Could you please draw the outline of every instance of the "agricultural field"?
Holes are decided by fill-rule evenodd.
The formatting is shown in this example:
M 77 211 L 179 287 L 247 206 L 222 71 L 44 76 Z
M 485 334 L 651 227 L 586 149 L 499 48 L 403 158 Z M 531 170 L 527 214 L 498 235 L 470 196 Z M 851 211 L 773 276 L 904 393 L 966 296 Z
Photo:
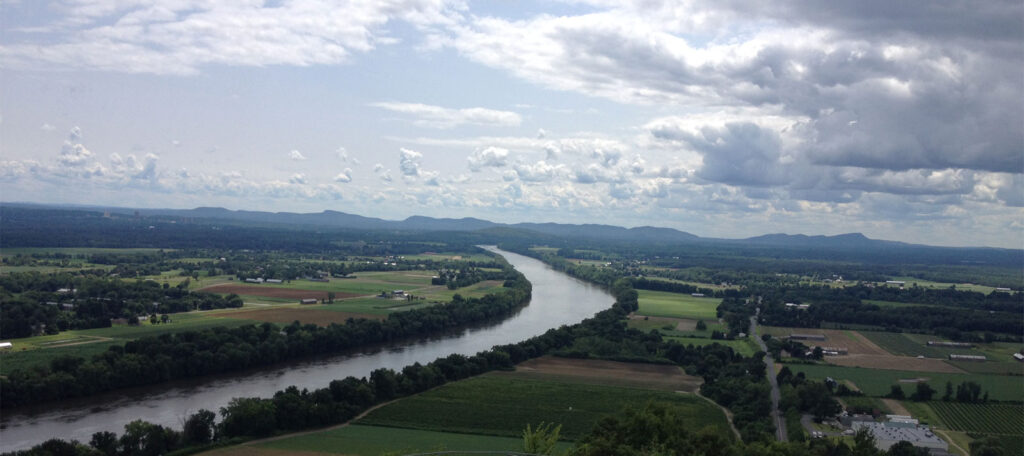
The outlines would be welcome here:
M 306 307 L 279 306 L 262 309 L 249 309 L 226 312 L 225 316 L 231 318 L 274 323 L 285 325 L 298 321 L 303 324 L 315 324 L 321 326 L 327 326 L 333 323 L 344 324 L 349 318 L 358 319 L 362 318 L 369 319 L 383 319 L 384 315 L 367 314 L 326 310 Z
M 522 437 L 506 437 L 479 435 L 360 425 L 350 425 L 319 432 L 295 436 L 252 445 L 237 446 L 218 451 L 207 453 L 211 456 L 269 456 L 335 454 L 366 456 L 375 456 L 383 454 L 406 454 L 432 452 L 473 451 L 522 451 Z M 560 450 L 566 450 L 572 445 L 563 442 L 556 447 Z
M 794 372 L 804 372 L 809 379 L 823 379 L 830 376 L 838 381 L 848 380 L 868 396 L 880 397 L 889 393 L 891 385 L 900 384 L 908 397 L 912 394 L 917 382 L 923 380 L 935 389 L 942 392 L 947 381 L 951 382 L 954 386 L 966 381 L 972 381 L 979 384 L 990 395 L 990 399 L 1000 401 L 1024 401 L 1024 383 L 1020 377 L 1012 376 L 984 374 L 948 373 L 874 369 L 826 365 L 786 364 Z
M 710 338 L 713 331 L 719 331 L 724 333 L 728 331 L 726 326 L 716 320 L 704 320 L 706 329 L 702 330 L 695 329 L 698 320 L 690 319 L 684 319 L 664 317 L 650 317 L 638 315 L 632 315 L 627 323 L 628 327 L 638 329 L 644 332 L 649 332 L 652 330 L 657 330 L 664 336 L 697 337 Z
M 702 378 L 687 375 L 681 368 L 673 365 L 630 363 L 602 360 L 567 358 L 546 356 L 522 362 L 513 371 L 497 371 L 491 374 L 504 377 L 559 381 L 577 383 L 659 390 L 695 392 L 703 382 Z
M 905 287 L 910 287 L 914 285 L 924 288 L 936 288 L 947 289 L 954 285 L 959 290 L 975 291 L 987 294 L 995 290 L 995 287 L 974 284 L 962 283 L 936 282 L 910 277 L 893 277 L 888 280 L 902 281 L 906 282 Z M 886 286 L 884 281 L 878 285 Z
M 850 352 L 846 355 L 834 356 L 826 356 L 825 361 L 834 365 L 878 369 L 913 370 L 927 372 L 964 373 L 964 371 L 940 359 L 921 359 L 909 356 L 897 356 L 885 350 L 868 337 L 862 332 L 853 330 L 771 327 L 763 327 L 764 332 L 783 339 L 792 333 L 825 335 L 826 341 L 801 340 L 802 343 L 810 347 L 816 346 L 845 348 Z
M 1018 375 L 1024 375 L 1024 364 L 1012 359 L 1012 355 L 1020 349 L 1019 344 L 1001 342 L 976 344 L 974 348 L 956 348 L 928 346 L 927 340 L 943 340 L 935 335 L 866 331 L 861 333 L 880 346 L 893 353 L 910 356 L 922 356 L 945 360 L 945 363 L 967 372 L 983 374 Z M 989 360 L 983 362 L 947 360 L 949 354 L 985 355 Z
M 12 340 L 14 347 L 12 352 L 0 355 L 0 373 L 42 365 L 48 365 L 51 360 L 63 355 L 88 356 L 104 352 L 110 345 L 119 345 L 136 338 L 192 330 L 200 330 L 217 326 L 239 326 L 256 323 L 255 321 L 230 317 L 222 310 L 171 314 L 169 323 L 151 324 L 147 321 L 137 325 L 117 325 L 107 328 L 63 331 L 59 334 L 16 339 Z
M 685 294 L 646 290 L 638 290 L 639 298 L 639 309 L 636 313 L 640 315 L 663 317 L 668 317 L 692 319 L 703 319 L 707 321 L 717 321 L 716 310 L 722 299 L 694 297 Z
M 877 409 L 883 413 L 889 414 L 894 412 L 882 399 L 866 396 L 849 396 L 847 397 L 841 397 L 837 399 L 847 408 L 873 410 Z
M 601 417 L 620 412 L 626 405 L 639 406 L 651 400 L 669 403 L 682 409 L 684 414 L 692 419 L 694 432 L 709 425 L 719 429 L 722 436 L 731 439 L 732 435 L 726 418 L 720 408 L 696 396 L 656 390 L 616 387 L 571 382 L 520 378 L 489 374 L 448 384 L 431 391 L 397 401 L 376 410 L 356 423 L 366 425 L 374 425 L 435 431 L 518 437 L 527 424 L 537 425 L 540 421 L 562 424 L 562 437 L 567 440 L 574 440 L 586 434 Z
M 978 404 L 934 401 L 927 403 L 945 426 L 952 430 L 976 433 L 1021 435 L 1024 439 L 1024 404 Z
M 760 349 L 752 339 L 747 338 L 732 340 L 719 340 L 707 338 L 685 337 L 666 336 L 665 340 L 672 340 L 684 345 L 692 345 L 699 346 L 710 345 L 716 343 L 730 347 L 738 353 L 744 356 L 751 356 Z

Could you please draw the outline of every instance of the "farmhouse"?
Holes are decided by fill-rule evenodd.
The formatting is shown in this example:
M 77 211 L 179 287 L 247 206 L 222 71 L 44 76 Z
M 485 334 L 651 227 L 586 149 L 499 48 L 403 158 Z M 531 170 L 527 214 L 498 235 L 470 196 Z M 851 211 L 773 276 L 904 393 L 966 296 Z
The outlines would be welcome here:
M 949 357 L 950 360 L 976 361 L 985 361 L 987 360 L 986 356 L 982 355 L 972 355 L 954 354 L 950 354 Z
M 282 279 L 266 279 L 265 282 L 268 283 L 272 283 L 279 284 L 283 282 Z
M 0 350 L 6 350 L 11 349 L 13 348 L 13 344 L 10 342 L 0 342 Z
M 789 339 L 800 340 L 810 340 L 825 341 L 826 339 L 825 335 L 821 334 L 802 334 L 792 333 L 789 335 Z
M 995 288 L 995 291 L 1004 292 L 1010 292 L 1011 290 L 1010 288 L 1004 287 L 999 287 Z
M 855 430 L 866 429 L 875 437 L 875 445 L 879 450 L 888 451 L 890 447 L 901 441 L 907 441 L 916 447 L 925 448 L 942 452 L 948 451 L 948 443 L 935 435 L 928 427 L 907 423 L 890 421 L 881 423 L 873 422 L 853 422 L 851 427 Z
M 899 281 L 891 280 L 887 280 L 885 283 L 888 285 L 896 285 L 901 286 L 905 285 L 905 281 Z
M 971 348 L 975 345 L 971 343 L 958 342 L 940 341 L 932 341 L 930 340 L 926 342 L 928 346 L 946 347 L 955 348 Z
M 392 295 L 394 297 L 404 297 L 406 293 L 405 292 L 404 290 L 393 290 Z
M 245 282 L 252 283 L 264 283 L 264 279 L 262 278 L 247 278 L 246 277 Z
M 1013 356 L 1014 359 L 1018 361 L 1024 362 L 1024 354 L 1020 353 L 1014 353 Z
M 305 298 L 300 300 L 300 304 L 315 304 L 318 302 L 317 299 L 311 298 Z

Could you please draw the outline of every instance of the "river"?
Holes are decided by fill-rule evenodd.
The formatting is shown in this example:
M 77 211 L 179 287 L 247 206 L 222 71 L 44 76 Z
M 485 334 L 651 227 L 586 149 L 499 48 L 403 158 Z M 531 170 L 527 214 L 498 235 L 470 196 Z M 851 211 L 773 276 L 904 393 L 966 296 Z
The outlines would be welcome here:
M 491 247 L 485 249 L 500 254 L 532 283 L 532 298 L 529 304 L 513 316 L 499 323 L 467 330 L 444 336 L 424 339 L 248 372 L 236 375 L 165 384 L 150 387 L 104 394 L 78 400 L 50 404 L 43 410 L 18 410 L 4 413 L 0 420 L 0 452 L 23 449 L 51 438 L 74 439 L 87 444 L 93 433 L 101 431 L 122 432 L 125 423 L 139 419 L 180 429 L 185 417 L 201 408 L 216 411 L 234 397 L 269 397 L 275 392 L 291 385 L 310 389 L 326 387 L 331 380 L 352 376 L 365 378 L 374 369 L 385 367 L 397 370 L 416 362 L 425 363 L 455 353 L 471 355 L 496 345 L 519 342 L 563 325 L 574 324 L 612 306 L 614 299 L 600 288 L 553 270 L 538 260 Z

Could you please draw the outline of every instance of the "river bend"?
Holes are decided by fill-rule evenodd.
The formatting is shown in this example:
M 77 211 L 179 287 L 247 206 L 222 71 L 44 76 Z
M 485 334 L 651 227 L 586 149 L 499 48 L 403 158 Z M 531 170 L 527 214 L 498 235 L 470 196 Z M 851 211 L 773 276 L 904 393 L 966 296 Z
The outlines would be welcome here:
M 5 413 L 0 419 L 0 451 L 5 452 L 27 448 L 51 438 L 74 439 L 87 444 L 93 433 L 102 431 L 122 432 L 125 423 L 139 419 L 179 429 L 187 416 L 200 409 L 217 411 L 234 397 L 269 397 L 275 392 L 291 385 L 312 389 L 326 387 L 331 380 L 352 376 L 364 377 L 377 368 L 385 367 L 397 370 L 414 363 L 426 363 L 454 353 L 471 355 L 500 344 L 515 343 L 543 333 L 552 328 L 576 323 L 612 306 L 614 299 L 601 288 L 557 272 L 538 260 L 487 246 L 488 251 L 500 254 L 532 283 L 532 298 L 529 304 L 513 316 L 496 324 L 465 330 L 452 334 L 355 351 L 345 354 L 214 378 L 198 379 L 97 395 L 87 398 L 50 404 L 43 410 L 21 409 Z

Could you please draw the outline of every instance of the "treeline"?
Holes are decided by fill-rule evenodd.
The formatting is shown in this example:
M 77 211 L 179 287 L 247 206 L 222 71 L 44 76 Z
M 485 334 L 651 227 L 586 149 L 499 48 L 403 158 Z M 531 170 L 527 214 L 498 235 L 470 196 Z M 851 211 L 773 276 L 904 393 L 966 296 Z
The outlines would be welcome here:
M 988 294 L 973 291 L 950 288 L 925 288 L 912 284 L 901 289 L 894 286 L 875 286 L 857 285 L 841 287 L 798 285 L 763 287 L 751 287 L 752 292 L 761 295 L 770 302 L 838 302 L 851 303 L 872 300 L 931 305 L 1003 312 L 1024 313 L 1024 294 L 995 291 Z
M 630 279 L 633 287 L 637 289 L 642 289 L 656 291 L 662 291 L 687 294 L 699 293 L 709 297 L 723 298 L 726 297 L 736 297 L 740 296 L 740 291 L 736 289 L 722 289 L 718 290 L 706 288 L 684 283 L 661 280 L 650 279 L 641 277 L 635 277 Z
M 187 281 L 173 287 L 153 281 L 127 281 L 115 278 L 65 273 L 47 274 L 30 272 L 7 274 L 0 277 L 0 338 L 20 338 L 42 333 L 53 334 L 63 330 L 109 327 L 112 319 L 123 318 L 135 322 L 138 316 L 227 308 L 241 307 L 244 302 L 236 295 L 223 296 L 189 291 Z
M 765 325 L 819 328 L 823 322 L 878 326 L 890 331 L 908 330 L 935 334 L 955 340 L 980 342 L 984 339 L 974 332 L 1002 333 L 1000 339 L 1019 341 L 1024 333 L 1024 321 L 1016 314 L 948 307 L 930 306 L 886 307 L 852 301 L 848 302 L 817 302 L 804 310 L 789 309 L 781 303 L 762 305 L 761 322 Z
M 456 298 L 449 304 L 393 313 L 383 321 L 360 319 L 323 327 L 294 323 L 282 329 L 269 323 L 231 328 L 218 327 L 201 331 L 191 331 L 141 338 L 110 349 L 89 359 L 70 356 L 54 359 L 49 367 L 15 371 L 0 379 L 0 404 L 5 407 L 83 396 L 99 392 L 172 380 L 227 372 L 275 363 L 312 355 L 334 353 L 360 346 L 435 333 L 508 315 L 530 299 L 531 284 L 519 272 L 509 269 L 505 272 L 509 277 L 504 284 L 508 292 L 467 299 Z

